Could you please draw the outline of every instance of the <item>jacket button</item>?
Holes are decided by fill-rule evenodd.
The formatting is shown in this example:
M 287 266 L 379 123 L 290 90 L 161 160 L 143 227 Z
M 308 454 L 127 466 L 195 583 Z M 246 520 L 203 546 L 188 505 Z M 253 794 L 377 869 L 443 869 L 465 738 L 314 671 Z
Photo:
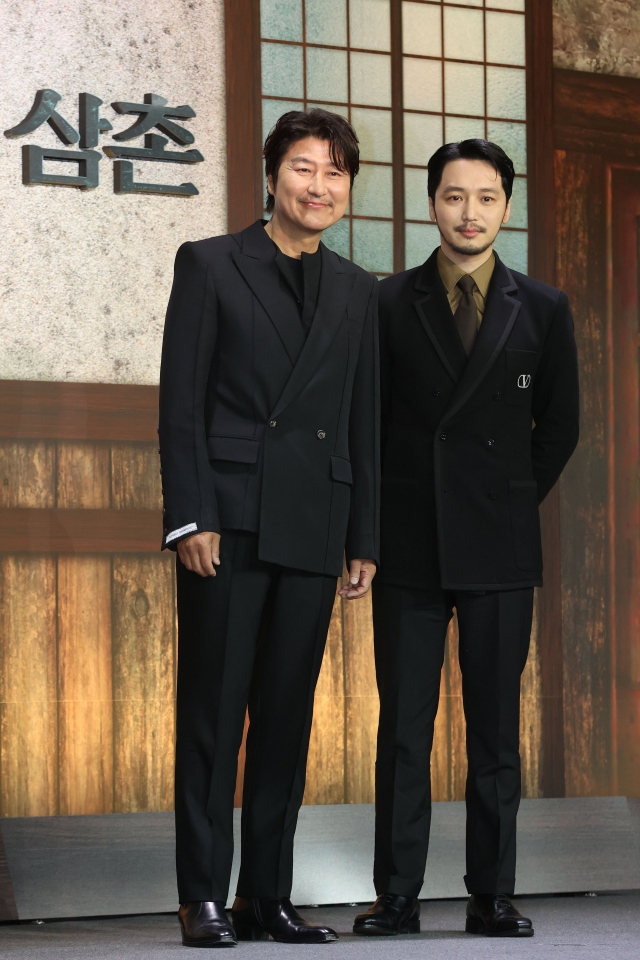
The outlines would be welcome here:
M 488 495 L 488 498 L 491 500 L 496 500 L 497 498 L 497 496 L 495 492 L 491 491 Z
M 497 401 L 501 400 L 502 398 L 502 394 L 501 392 L 497 392 L 493 395 L 493 399 Z
M 326 437 L 326 434 L 324 430 L 321 429 L 317 431 L 317 437 L 322 440 Z
M 441 441 L 445 441 L 447 438 L 447 434 L 443 432 L 443 433 L 440 434 L 439 438 Z
M 441 391 L 438 390 L 434 390 L 432 394 L 433 397 L 437 398 L 441 396 Z
M 276 427 L 277 421 L 273 420 L 269 422 L 269 426 L 272 428 Z
M 493 439 L 488 439 L 487 442 L 489 446 L 491 446 L 495 445 L 495 440 Z

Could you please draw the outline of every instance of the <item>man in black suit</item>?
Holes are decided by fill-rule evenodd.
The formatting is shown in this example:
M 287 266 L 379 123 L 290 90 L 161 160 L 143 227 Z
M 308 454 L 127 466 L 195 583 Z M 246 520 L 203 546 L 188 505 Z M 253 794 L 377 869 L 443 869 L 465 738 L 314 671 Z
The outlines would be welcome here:
M 467 733 L 467 931 L 506 936 L 532 936 L 532 923 L 514 909 L 516 818 L 520 796 L 519 719 L 520 678 L 529 650 L 534 588 L 543 584 L 538 505 L 554 485 L 577 443 L 579 414 L 577 364 L 572 318 L 565 294 L 508 268 L 492 249 L 500 227 L 509 218 L 514 169 L 501 148 L 480 139 L 442 146 L 430 160 L 428 186 L 431 214 L 440 231 L 441 244 L 424 265 L 382 281 L 380 295 L 382 395 L 382 478 L 381 563 L 373 598 L 376 666 L 381 702 L 376 773 L 376 836 L 374 878 L 378 901 L 354 923 L 357 934 L 382 934 L 419 931 L 419 895 L 425 870 L 430 822 L 430 759 L 447 627 L 456 608 Z
M 184 244 L 178 252 L 164 335 L 160 392 L 160 438 L 164 501 L 164 546 L 177 547 L 178 663 L 176 786 L 177 869 L 183 944 L 191 946 L 233 945 L 238 940 L 272 938 L 291 943 L 318 943 L 337 939 L 334 930 L 308 925 L 291 905 L 293 838 L 303 794 L 314 694 L 345 549 L 350 581 L 340 595 L 357 599 L 368 590 L 377 562 L 379 492 L 377 280 L 320 244 L 321 233 L 344 215 L 359 161 L 357 139 L 347 120 L 323 110 L 282 116 L 264 145 L 271 221 L 259 221 L 241 233 Z M 250 718 L 243 792 L 241 869 L 230 926 L 225 910 L 233 852 L 233 802 L 238 756 L 247 704 Z

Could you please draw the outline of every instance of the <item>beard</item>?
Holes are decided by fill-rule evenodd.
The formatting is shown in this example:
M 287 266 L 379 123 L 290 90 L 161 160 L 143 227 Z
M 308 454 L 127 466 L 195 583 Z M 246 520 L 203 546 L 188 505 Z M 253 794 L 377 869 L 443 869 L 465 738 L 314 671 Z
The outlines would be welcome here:
M 458 254 L 470 256 L 480 255 L 491 247 L 494 241 L 492 240 L 476 245 L 475 241 L 467 241 L 464 245 L 455 243 L 448 239 L 448 242 L 452 249 Z
M 495 239 L 487 241 L 486 236 L 487 230 L 483 227 L 479 227 L 479 233 L 477 237 L 472 240 L 463 241 L 456 243 L 446 238 L 452 249 L 457 253 L 462 255 L 473 256 L 479 255 L 490 248 Z M 466 227 L 460 226 L 454 228 L 454 233 L 459 233 Z

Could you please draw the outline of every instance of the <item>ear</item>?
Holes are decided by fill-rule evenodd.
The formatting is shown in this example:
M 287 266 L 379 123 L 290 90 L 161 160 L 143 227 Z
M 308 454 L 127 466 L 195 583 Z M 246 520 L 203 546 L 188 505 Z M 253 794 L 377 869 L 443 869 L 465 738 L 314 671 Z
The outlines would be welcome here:
M 510 198 L 505 209 L 505 213 L 503 217 L 502 224 L 506 224 L 509 221 L 511 212 L 511 198 Z
M 429 208 L 430 218 L 433 222 L 437 222 L 437 218 L 433 199 L 429 196 Z
M 267 191 L 271 196 L 275 196 L 275 188 L 273 178 L 270 173 L 267 178 Z

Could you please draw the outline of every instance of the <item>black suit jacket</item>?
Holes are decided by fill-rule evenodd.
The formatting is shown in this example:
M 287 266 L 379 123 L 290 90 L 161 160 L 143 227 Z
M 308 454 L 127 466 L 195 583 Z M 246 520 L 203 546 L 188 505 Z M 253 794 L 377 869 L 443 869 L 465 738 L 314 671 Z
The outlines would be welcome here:
M 160 384 L 160 441 L 164 502 L 164 548 L 195 532 L 237 529 L 259 532 L 259 556 L 263 560 L 306 571 L 340 575 L 345 547 L 349 558 L 378 558 L 379 493 L 377 280 L 322 245 L 322 268 L 317 308 L 307 337 L 295 301 L 277 267 L 275 247 L 259 221 L 240 233 L 184 244 L 176 256 L 174 282 L 166 318 Z
M 380 322 L 382 386 L 382 503 L 380 576 L 388 582 L 417 588 L 474 589 L 510 589 L 541 584 L 542 562 L 538 506 L 555 483 L 577 443 L 579 412 L 577 360 L 572 318 L 566 296 L 558 290 L 509 269 L 497 258 L 487 298 L 484 316 L 472 353 L 466 358 L 433 254 L 424 265 L 380 282 Z

